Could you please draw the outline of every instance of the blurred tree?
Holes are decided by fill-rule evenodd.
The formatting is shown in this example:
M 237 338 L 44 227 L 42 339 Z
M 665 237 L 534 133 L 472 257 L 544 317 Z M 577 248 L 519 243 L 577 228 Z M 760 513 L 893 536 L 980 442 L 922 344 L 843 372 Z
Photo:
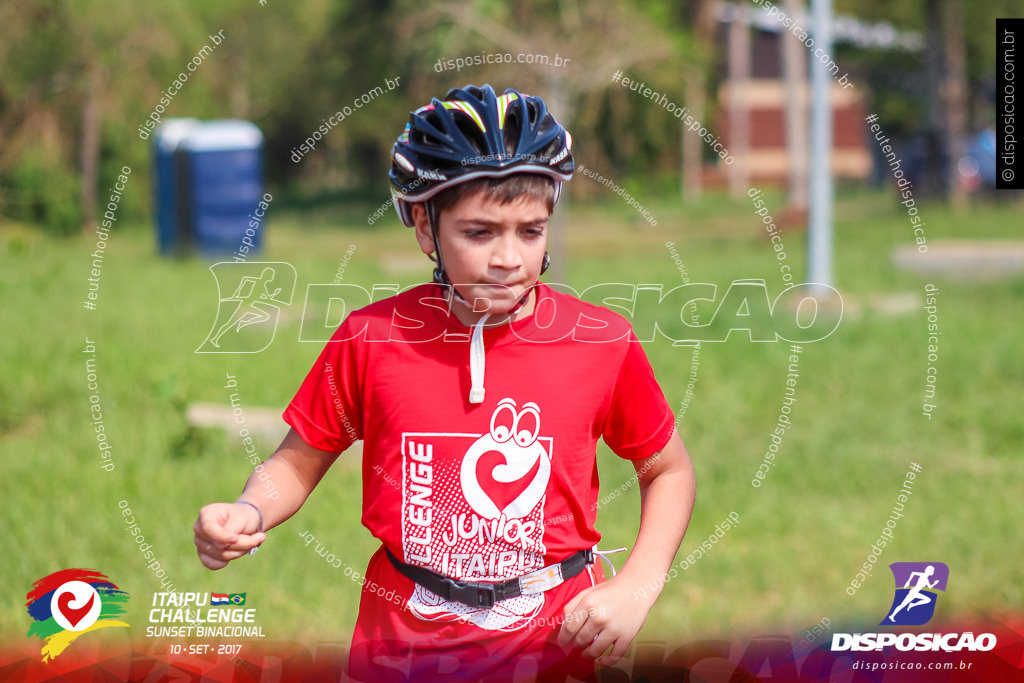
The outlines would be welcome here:
M 5 39 L 0 42 L 0 62 L 6 66 L 4 78 L 0 80 L 0 197 L 0 208 L 14 219 L 51 224 L 57 232 L 66 233 L 73 231 L 79 221 L 79 207 L 69 192 L 74 175 L 74 155 L 66 143 L 67 129 L 63 127 L 62 118 L 69 101 L 68 90 L 73 84 L 77 69 L 75 55 L 66 37 L 74 25 L 74 18 L 63 4 L 6 3 L 0 6 L 0 22 L 5 28 Z
M 0 61 L 6 68 L 0 87 L 0 209 L 7 218 L 39 223 L 56 233 L 69 233 L 94 221 L 105 192 L 123 165 L 133 168 L 132 189 L 121 199 L 121 219 L 146 216 L 151 142 L 136 133 L 176 77 L 220 29 L 225 36 L 166 107 L 161 116 L 246 117 L 266 133 L 267 175 L 272 182 L 300 188 L 355 188 L 385 196 L 388 149 L 411 109 L 457 85 L 486 83 L 542 94 L 573 131 L 579 160 L 641 196 L 661 178 L 678 187 L 681 150 L 684 196 L 700 193 L 701 159 L 709 154 L 705 144 L 659 103 L 610 79 L 619 70 L 705 122 L 715 120 L 704 97 L 717 55 L 714 37 L 718 0 L 650 0 L 638 5 L 625 0 L 526 0 L 513 4 L 492 0 L 308 0 L 302 3 L 186 0 L 161 4 L 80 0 L 13 0 L 0 5 L 5 37 L 0 43 Z M 950 157 L 966 131 L 992 124 L 993 109 L 981 95 L 991 88 L 995 59 L 993 18 L 1015 14 L 1017 0 L 836 0 L 836 10 L 870 21 L 886 21 L 901 29 L 939 36 L 934 50 L 917 52 L 839 47 L 839 58 L 854 71 L 893 138 L 906 141 L 931 132 Z M 289 154 L 327 119 L 389 79 L 399 84 L 337 124 L 299 164 Z M 438 60 L 493 53 L 558 56 L 563 65 L 510 63 L 449 68 Z M 923 74 L 927 60 L 942 65 L 931 100 Z M 596 183 L 573 183 L 579 195 L 604 193 Z

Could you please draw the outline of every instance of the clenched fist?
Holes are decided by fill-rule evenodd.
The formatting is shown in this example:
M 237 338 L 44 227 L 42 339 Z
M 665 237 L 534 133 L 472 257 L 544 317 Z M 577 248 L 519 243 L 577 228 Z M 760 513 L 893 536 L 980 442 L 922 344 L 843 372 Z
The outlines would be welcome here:
M 259 512 L 253 507 L 247 504 L 235 503 L 214 503 L 202 507 L 194 527 L 194 540 L 200 561 L 208 568 L 214 570 L 223 568 L 228 562 L 243 556 L 266 540 L 266 533 L 258 531 L 260 524 Z

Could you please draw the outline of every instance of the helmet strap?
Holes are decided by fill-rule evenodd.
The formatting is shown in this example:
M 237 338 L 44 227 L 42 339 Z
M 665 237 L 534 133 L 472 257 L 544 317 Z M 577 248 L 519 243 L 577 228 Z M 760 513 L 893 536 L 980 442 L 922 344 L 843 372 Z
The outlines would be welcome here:
M 437 264 L 433 272 L 433 278 L 434 282 L 444 285 L 449 285 L 450 283 L 444 268 L 439 239 L 439 220 L 433 200 L 428 200 L 424 202 L 424 207 L 432 235 L 436 256 L 432 254 L 430 258 Z
M 465 304 L 472 310 L 473 306 L 464 298 L 459 293 L 451 282 L 445 270 L 441 249 L 439 237 L 439 216 L 437 212 L 435 204 L 431 199 L 424 202 L 424 206 L 431 230 L 433 242 L 435 247 L 436 258 L 432 258 L 436 264 L 433 273 L 433 281 L 450 289 L 454 298 Z

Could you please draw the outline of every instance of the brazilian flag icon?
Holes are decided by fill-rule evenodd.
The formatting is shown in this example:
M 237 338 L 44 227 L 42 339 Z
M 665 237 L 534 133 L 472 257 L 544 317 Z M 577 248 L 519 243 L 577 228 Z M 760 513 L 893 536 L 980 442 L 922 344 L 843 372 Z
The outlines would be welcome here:
M 239 593 L 237 594 L 230 594 L 228 599 L 229 599 L 230 604 L 237 606 L 245 605 L 246 597 L 247 593 Z

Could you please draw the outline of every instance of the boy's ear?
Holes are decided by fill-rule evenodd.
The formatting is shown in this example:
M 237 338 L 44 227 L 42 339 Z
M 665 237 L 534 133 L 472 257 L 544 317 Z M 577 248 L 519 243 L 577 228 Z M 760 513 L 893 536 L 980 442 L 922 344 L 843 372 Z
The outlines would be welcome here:
M 422 203 L 416 203 L 411 205 L 411 210 L 414 226 L 417 241 L 423 253 L 429 255 L 433 253 L 435 248 L 431 229 L 425 208 Z

